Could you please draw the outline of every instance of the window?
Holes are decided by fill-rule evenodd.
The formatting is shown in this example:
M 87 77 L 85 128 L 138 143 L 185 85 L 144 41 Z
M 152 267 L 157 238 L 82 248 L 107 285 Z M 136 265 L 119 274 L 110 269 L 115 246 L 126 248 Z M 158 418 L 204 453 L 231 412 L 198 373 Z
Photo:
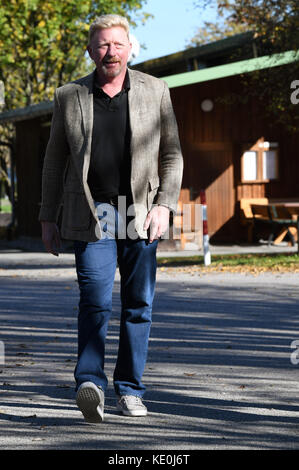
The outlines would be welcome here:
M 254 151 L 245 151 L 243 155 L 243 171 L 244 179 L 248 181 L 254 181 L 257 179 L 258 173 L 258 153 Z
M 278 143 L 272 142 L 267 142 L 260 138 L 254 145 L 248 145 L 244 146 L 241 162 L 241 178 L 242 182 L 267 182 L 273 180 L 277 180 L 279 176 L 278 167 Z

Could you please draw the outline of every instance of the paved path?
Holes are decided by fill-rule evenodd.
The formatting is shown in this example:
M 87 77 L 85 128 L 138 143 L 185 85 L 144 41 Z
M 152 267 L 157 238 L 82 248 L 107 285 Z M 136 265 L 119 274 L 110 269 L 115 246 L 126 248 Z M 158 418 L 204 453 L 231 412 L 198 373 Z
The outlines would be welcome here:
M 145 397 L 150 413 L 146 418 L 129 418 L 121 416 L 115 411 L 115 400 L 111 382 L 116 355 L 119 323 L 119 280 L 117 274 L 113 302 L 113 313 L 108 334 L 106 368 L 110 383 L 106 397 L 105 420 L 100 426 L 89 425 L 84 422 L 74 402 L 73 373 L 76 357 L 76 322 L 78 293 L 72 255 L 64 254 L 57 259 L 40 253 L 22 253 L 13 251 L 0 252 L 0 339 L 5 347 L 5 366 L 0 369 L 0 449 L 92 449 L 123 450 L 262 449 L 299 449 L 298 365 L 291 362 L 291 352 L 297 363 L 297 354 L 290 344 L 297 339 L 299 344 L 298 319 L 299 307 L 298 274 L 261 274 L 257 276 L 231 273 L 191 274 L 176 271 L 166 272 L 159 269 L 149 356 L 144 378 L 148 391 Z

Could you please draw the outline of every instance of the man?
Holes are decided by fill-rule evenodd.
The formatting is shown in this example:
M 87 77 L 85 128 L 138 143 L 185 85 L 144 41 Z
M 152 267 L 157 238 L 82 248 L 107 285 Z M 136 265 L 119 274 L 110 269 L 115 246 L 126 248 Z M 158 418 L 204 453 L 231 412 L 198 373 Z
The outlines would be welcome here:
M 163 81 L 140 72 L 128 69 L 127 64 L 130 53 L 129 26 L 126 19 L 117 15 L 102 15 L 90 26 L 88 52 L 96 67 L 92 74 L 56 89 L 53 118 L 43 171 L 42 204 L 39 217 L 42 225 L 42 237 L 47 251 L 58 256 L 60 237 L 57 222 L 63 197 L 61 237 L 74 241 L 76 267 L 80 292 L 78 323 L 78 359 L 75 371 L 77 404 L 87 422 L 98 423 L 104 419 L 104 394 L 107 387 L 107 378 L 104 372 L 105 339 L 112 305 L 112 292 L 116 267 L 118 263 L 121 279 L 121 296 L 122 306 L 118 355 L 113 378 L 118 410 L 128 416 L 144 416 L 148 412 L 142 400 L 146 388 L 141 381 L 146 362 L 156 270 L 156 251 L 158 240 L 167 229 L 169 221 L 169 211 L 175 211 L 180 189 L 183 165 L 176 122 L 167 86 Z M 125 198 L 129 216 L 124 222 L 124 213 L 119 206 L 121 198 Z

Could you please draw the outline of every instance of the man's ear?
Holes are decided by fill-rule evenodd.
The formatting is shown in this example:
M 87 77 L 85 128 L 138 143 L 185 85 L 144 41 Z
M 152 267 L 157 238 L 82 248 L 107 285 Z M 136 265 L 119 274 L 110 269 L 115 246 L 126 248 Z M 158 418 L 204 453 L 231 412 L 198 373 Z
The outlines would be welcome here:
M 86 49 L 88 52 L 91 59 L 93 60 L 92 53 L 92 49 L 90 45 L 88 45 Z

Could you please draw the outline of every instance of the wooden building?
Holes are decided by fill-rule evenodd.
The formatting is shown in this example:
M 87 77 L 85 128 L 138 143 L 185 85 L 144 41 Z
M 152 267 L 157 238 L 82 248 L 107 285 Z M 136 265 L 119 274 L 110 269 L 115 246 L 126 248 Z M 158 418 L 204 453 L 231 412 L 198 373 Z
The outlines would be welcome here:
M 0 116 L 0 122 L 9 122 L 14 123 L 16 138 L 14 147 L 12 160 L 14 164 L 17 184 L 17 197 L 14 203 L 13 212 L 13 218 L 16 222 L 16 234 L 24 236 L 40 236 L 41 232 L 40 223 L 38 219 L 41 197 L 41 181 L 42 169 L 46 146 L 49 138 L 50 127 L 53 109 L 53 102 L 46 102 L 20 109 L 3 112 Z
M 299 200 L 299 188 L 297 182 L 299 166 L 299 135 L 289 135 L 279 125 L 273 126 L 267 117 L 261 102 L 251 96 L 244 96 L 244 100 L 230 100 L 230 96 L 242 96 L 243 91 L 240 76 L 259 70 L 275 67 L 284 67 L 287 74 L 287 65 L 299 60 L 299 53 L 291 51 L 271 56 L 263 56 L 261 47 L 250 32 L 233 37 L 139 64 L 135 68 L 164 79 L 169 85 L 179 128 L 185 164 L 182 189 L 180 199 L 182 203 L 200 204 L 200 190 L 206 190 L 209 235 L 213 242 L 229 242 L 248 241 L 248 229 L 242 208 L 246 201 L 254 200 L 267 201 L 282 199 Z
M 299 201 L 299 189 L 297 177 L 299 173 L 299 134 L 288 134 L 281 126 L 272 124 L 266 116 L 261 102 L 249 96 L 244 101 L 226 102 L 227 97 L 237 94 L 241 97 L 243 90 L 239 74 L 266 67 L 279 66 L 277 61 L 270 58 L 261 58 L 248 60 L 204 70 L 164 78 L 171 88 L 171 93 L 179 128 L 185 165 L 182 189 L 180 198 L 182 202 L 200 203 L 200 190 L 206 190 L 209 234 L 213 242 L 235 242 L 248 240 L 247 225 L 243 224 L 242 201 L 251 199 L 270 200 L 287 199 Z M 294 58 L 294 54 L 285 55 L 280 65 L 287 68 L 288 60 Z
M 182 203 L 200 204 L 200 190 L 206 190 L 209 233 L 213 242 L 235 242 L 247 240 L 247 228 L 240 223 L 240 201 L 245 198 L 299 198 L 298 178 L 299 162 L 298 156 L 299 140 L 298 135 L 288 136 L 279 126 L 271 127 L 259 103 L 250 97 L 242 103 L 230 103 L 225 99 L 229 94 L 242 92 L 240 74 L 275 66 L 287 67 L 288 63 L 299 59 L 298 54 L 284 53 L 273 62 L 273 57 L 256 57 L 256 50 L 251 34 L 228 39 L 136 65 L 134 68 L 163 78 L 169 85 L 178 123 L 184 159 L 184 174 L 180 199 Z M 18 190 L 17 213 L 18 233 L 22 235 L 40 236 L 40 225 L 37 219 L 41 197 L 41 176 L 44 154 L 49 135 L 53 103 L 41 103 L 21 110 L 6 111 L 0 115 L 0 122 L 14 122 L 16 127 L 16 139 L 15 158 Z M 236 60 L 231 63 L 232 51 L 235 51 Z

